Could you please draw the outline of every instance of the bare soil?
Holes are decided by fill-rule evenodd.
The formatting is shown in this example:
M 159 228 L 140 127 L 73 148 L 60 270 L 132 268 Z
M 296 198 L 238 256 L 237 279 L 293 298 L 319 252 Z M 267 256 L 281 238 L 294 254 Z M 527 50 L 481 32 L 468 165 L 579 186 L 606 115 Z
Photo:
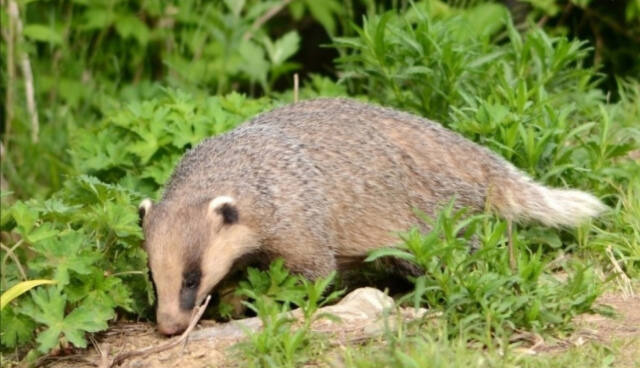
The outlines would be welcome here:
M 616 353 L 616 367 L 640 367 L 640 296 L 625 297 L 615 293 L 607 293 L 600 297 L 599 302 L 611 306 L 616 312 L 617 316 L 613 318 L 597 315 L 584 315 L 577 318 L 578 329 L 570 338 L 551 341 L 532 341 L 529 347 L 524 349 L 536 354 L 555 354 L 589 342 L 596 342 L 613 345 Z M 208 321 L 202 321 L 194 332 L 195 337 L 186 344 L 148 357 L 131 359 L 124 362 L 120 367 L 152 367 L 178 367 L 182 368 L 205 367 L 224 367 L 236 365 L 230 358 L 232 346 L 243 338 L 236 331 L 221 337 L 219 333 L 212 335 L 210 331 L 217 331 L 226 334 L 226 325 Z M 64 357 L 51 357 L 41 362 L 42 366 L 62 368 L 71 367 L 97 367 L 101 360 L 100 349 L 111 357 L 119 352 L 157 345 L 167 340 L 165 337 L 157 333 L 153 325 L 148 323 L 120 323 L 113 326 L 109 331 L 95 335 L 93 346 Z M 327 323 L 316 328 L 330 334 L 342 344 L 346 342 L 362 342 L 362 336 L 375 336 L 371 332 L 371 326 L 359 320 L 342 325 Z M 408 313 L 404 318 L 410 318 L 412 312 L 399 312 Z

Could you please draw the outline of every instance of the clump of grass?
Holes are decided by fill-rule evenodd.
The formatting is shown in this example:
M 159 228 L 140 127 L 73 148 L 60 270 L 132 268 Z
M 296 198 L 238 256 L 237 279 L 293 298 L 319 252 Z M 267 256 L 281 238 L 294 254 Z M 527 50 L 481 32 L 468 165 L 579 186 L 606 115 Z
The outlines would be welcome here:
M 588 367 L 606 367 L 617 366 L 616 352 L 622 344 L 617 343 L 613 348 L 601 343 L 591 342 L 581 346 L 558 351 L 552 354 L 533 354 L 525 349 L 507 346 L 499 349 L 482 350 L 469 344 L 467 339 L 460 337 L 451 339 L 446 336 L 446 329 L 441 326 L 435 326 L 428 328 L 421 326 L 421 332 L 412 331 L 398 336 L 393 335 L 393 342 L 373 342 L 362 347 L 349 347 L 341 356 L 344 367 L 353 368 L 395 367 L 403 368 L 428 367 L 436 368 L 459 367 L 548 368 L 553 367 L 573 367 L 577 368 Z
M 293 367 L 308 360 L 322 345 L 322 337 L 312 334 L 311 324 L 318 319 L 332 317 L 325 314 L 315 314 L 320 307 L 337 299 L 342 295 L 342 291 L 327 292 L 335 277 L 335 273 L 312 282 L 296 275 L 292 275 L 284 266 L 284 262 L 280 259 L 273 262 L 267 271 L 261 271 L 252 268 L 248 269 L 247 280 L 240 283 L 238 294 L 250 299 L 243 303 L 257 315 L 263 323 L 263 328 L 260 332 L 249 333 L 246 341 L 238 344 L 247 365 L 251 367 Z M 303 319 L 299 324 L 289 313 L 294 305 L 302 312 Z
M 602 290 L 602 284 L 589 265 L 571 261 L 565 263 L 560 266 L 567 280 L 560 280 L 546 268 L 548 262 L 540 248 L 535 251 L 530 249 L 527 240 L 515 234 L 514 241 L 518 256 L 517 261 L 518 269 L 515 273 L 511 271 L 505 246 L 506 240 L 506 222 L 483 215 L 467 217 L 464 210 L 454 210 L 452 201 L 433 219 L 426 218 L 432 231 L 424 233 L 415 228 L 402 235 L 403 243 L 398 246 L 374 251 L 366 260 L 371 261 L 388 256 L 400 258 L 420 266 L 425 272 L 421 275 L 411 279 L 415 287 L 402 301 L 417 307 L 426 306 L 432 309 L 442 311 L 448 326 L 447 330 L 450 337 L 467 336 L 490 347 L 496 340 L 522 329 L 537 332 L 559 332 L 571 330 L 571 319 L 578 314 L 595 311 L 594 302 Z M 470 253 L 471 245 L 474 238 L 482 244 L 477 251 Z

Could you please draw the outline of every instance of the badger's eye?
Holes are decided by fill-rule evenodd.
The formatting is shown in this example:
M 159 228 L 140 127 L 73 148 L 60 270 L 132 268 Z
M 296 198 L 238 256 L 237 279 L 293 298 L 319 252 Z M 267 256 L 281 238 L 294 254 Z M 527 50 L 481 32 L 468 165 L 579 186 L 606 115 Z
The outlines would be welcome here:
M 194 272 L 190 272 L 183 275 L 183 287 L 189 289 L 196 289 L 199 285 L 201 276 L 200 272 L 196 271 Z

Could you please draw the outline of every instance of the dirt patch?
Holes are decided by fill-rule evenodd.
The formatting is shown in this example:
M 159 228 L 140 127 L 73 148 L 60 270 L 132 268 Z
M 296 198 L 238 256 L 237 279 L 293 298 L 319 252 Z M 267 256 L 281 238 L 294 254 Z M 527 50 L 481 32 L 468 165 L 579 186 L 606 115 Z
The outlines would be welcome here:
M 347 344 L 370 339 L 383 334 L 385 322 L 382 316 L 388 312 L 394 321 L 399 322 L 413 320 L 428 312 L 424 309 L 416 310 L 412 308 L 395 308 L 393 299 L 376 288 L 361 288 L 353 291 L 343 298 L 338 304 L 321 308 L 318 312 L 334 316 L 340 320 L 321 319 L 312 324 L 311 329 L 315 332 L 330 336 L 333 344 Z M 261 329 L 262 323 L 258 318 L 249 318 L 222 324 L 204 320 L 196 331 L 191 332 L 188 343 L 145 357 L 128 359 L 120 367 L 157 367 L 178 366 L 182 368 L 201 367 L 226 367 L 234 364 L 229 358 L 228 352 L 230 347 L 242 339 L 246 333 L 252 333 Z M 81 351 L 74 355 L 60 358 L 51 357 L 42 362 L 45 367 L 97 367 L 100 363 L 102 354 L 111 357 L 121 352 L 136 350 L 165 343 L 167 339 L 156 332 L 152 325 L 142 323 L 114 325 L 108 332 L 96 335 L 92 342 L 95 348 Z M 290 317 L 300 321 L 302 317 L 301 312 L 296 310 L 290 313 Z
M 597 337 L 600 341 L 607 342 L 617 338 L 621 338 L 640 337 L 640 296 L 631 296 L 626 298 L 619 294 L 607 293 L 599 298 L 599 303 L 611 306 L 616 311 L 617 316 L 613 318 L 599 315 L 584 315 L 577 318 L 579 324 L 584 332 L 588 332 Z
M 101 357 L 98 347 L 110 356 L 126 351 L 135 350 L 164 343 L 168 339 L 156 331 L 154 325 L 147 323 L 118 323 L 110 328 L 107 332 L 96 335 L 92 347 L 67 357 L 52 357 L 43 362 L 45 367 L 90 367 L 95 368 L 99 364 Z M 233 345 L 234 341 L 226 340 L 214 345 L 201 341 L 189 341 L 186 345 L 178 347 L 143 358 L 130 360 L 123 363 L 121 367 L 141 368 L 146 367 L 154 368 L 179 366 L 183 368 L 200 367 L 226 367 L 225 352 L 229 346 Z M 203 321 L 198 328 L 200 329 L 215 325 L 215 322 Z
M 598 302 L 612 307 L 616 312 L 617 316 L 613 318 L 597 315 L 584 315 L 577 318 L 578 330 L 567 339 L 552 341 L 540 341 L 532 340 L 529 348 L 522 349 L 537 354 L 555 354 L 594 341 L 617 346 L 616 367 L 637 367 L 640 360 L 640 296 L 624 297 L 618 294 L 609 293 L 602 295 Z M 178 366 L 182 368 L 203 367 L 224 367 L 233 366 L 234 362 L 229 358 L 230 347 L 242 339 L 246 330 L 256 330 L 260 328 L 260 322 L 254 318 L 243 320 L 244 326 L 240 327 L 231 323 L 221 324 L 204 320 L 192 334 L 190 340 L 187 344 L 143 358 L 135 358 L 124 362 L 120 367 L 143 368 L 169 367 Z M 365 339 L 377 336 L 382 329 L 377 322 L 382 312 L 392 301 L 389 297 L 374 289 L 367 288 L 370 292 L 362 292 L 358 295 L 347 295 L 340 304 L 329 307 L 328 312 L 340 316 L 343 322 L 336 323 L 325 320 L 314 326 L 314 330 L 329 334 L 340 345 L 361 342 Z M 100 360 L 99 347 L 111 356 L 121 352 L 157 345 L 166 341 L 166 337 L 157 333 L 153 325 L 146 323 L 120 323 L 112 327 L 109 331 L 96 335 L 94 339 L 94 348 L 81 351 L 73 355 L 59 358 L 53 357 L 42 362 L 44 366 L 62 368 L 71 367 L 96 367 Z M 416 313 L 412 308 L 396 310 L 396 314 L 404 320 L 416 318 Z
M 578 317 L 578 322 L 581 327 L 580 331 L 577 335 L 584 335 L 586 339 L 589 339 L 616 346 L 618 351 L 616 363 L 616 367 L 624 367 L 635 368 L 640 367 L 640 296 L 623 297 L 622 295 L 610 293 L 602 296 L 599 300 L 600 303 L 613 307 L 617 314 L 615 318 L 610 318 L 599 315 L 586 315 Z

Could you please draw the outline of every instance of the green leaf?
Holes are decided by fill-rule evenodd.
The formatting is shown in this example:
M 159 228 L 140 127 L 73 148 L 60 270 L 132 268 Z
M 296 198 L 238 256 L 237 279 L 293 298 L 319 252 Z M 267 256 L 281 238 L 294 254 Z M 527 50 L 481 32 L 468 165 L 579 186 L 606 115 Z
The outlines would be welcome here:
M 248 41 L 242 43 L 238 49 L 238 53 L 242 59 L 242 63 L 238 67 L 238 69 L 247 75 L 253 81 L 257 81 L 261 83 L 266 83 L 269 68 L 269 64 L 265 57 L 263 49 L 257 45 L 252 41 Z
M 76 302 L 84 299 L 88 305 L 99 305 L 111 309 L 119 307 L 131 312 L 133 302 L 130 290 L 127 285 L 125 285 L 121 279 L 115 276 L 105 276 L 101 270 L 96 268 L 94 271 L 87 275 L 80 275 L 77 282 L 70 285 L 65 289 L 67 293 L 69 302 Z
M 138 223 L 139 219 L 137 209 L 134 205 L 127 203 L 119 203 L 110 201 L 99 205 L 90 206 L 86 214 L 86 221 L 96 230 L 102 230 L 103 233 L 107 234 L 111 232 L 115 233 L 118 237 L 123 238 L 133 236 L 142 239 L 142 234 Z
M 26 316 L 16 314 L 12 308 L 8 308 L 0 310 L 0 319 L 2 322 L 0 325 L 0 343 L 5 346 L 11 348 L 24 344 L 32 339 L 35 326 L 34 322 Z
M 146 178 L 150 178 L 154 180 L 158 185 L 162 185 L 166 183 L 174 169 L 181 157 L 182 156 L 177 154 L 169 157 L 152 165 L 148 165 L 141 174 L 141 177 Z
M 26 235 L 30 233 L 34 226 L 38 218 L 38 211 L 29 206 L 22 201 L 18 201 L 10 209 L 12 216 L 16 222 L 21 233 L 21 234 Z
M 93 300 L 87 300 L 65 317 L 64 322 L 63 332 L 69 341 L 78 347 L 86 347 L 86 341 L 84 337 L 84 332 L 97 332 L 108 328 L 107 321 L 115 316 L 113 311 L 105 306 L 93 304 Z
M 30 303 L 27 303 L 19 309 L 19 312 L 30 317 L 36 322 L 47 326 L 47 329 L 40 333 L 36 340 L 39 344 L 38 350 L 42 352 L 47 352 L 58 343 L 58 338 L 63 329 L 64 311 L 66 304 L 66 298 L 55 288 L 49 288 L 36 290 L 31 293 L 32 299 Z
M 116 30 L 121 37 L 126 39 L 132 37 L 136 39 L 140 45 L 145 46 L 148 42 L 150 33 L 148 27 L 137 17 L 133 15 L 129 14 L 118 14 L 116 18 L 115 25 Z
M 44 223 L 26 236 L 27 240 L 32 243 L 36 243 L 43 240 L 54 236 L 59 233 L 59 229 L 56 229 L 52 223 Z
M 415 261 L 415 256 L 405 250 L 394 248 L 384 248 L 382 249 L 378 249 L 371 252 L 370 253 L 365 260 L 365 262 L 371 262 L 380 258 L 385 257 L 394 257 L 411 261 Z
M 27 37 L 36 41 L 49 42 L 56 44 L 62 44 L 62 36 L 52 27 L 40 24 L 27 24 L 23 30 L 23 34 Z
M 99 305 L 90 305 L 84 302 L 65 317 L 65 308 L 67 304 L 66 296 L 54 288 L 50 288 L 46 291 L 38 290 L 32 292 L 32 302 L 25 305 L 19 311 L 37 322 L 48 327 L 40 333 L 36 340 L 39 344 L 38 350 L 45 353 L 57 345 L 61 334 L 77 347 L 86 347 L 87 343 L 84 337 L 84 332 L 96 332 L 108 328 L 107 321 L 114 316 L 112 309 Z
M 90 266 L 100 259 L 100 254 L 92 251 L 88 237 L 82 233 L 77 231 L 70 230 L 53 238 L 49 238 L 33 245 L 33 250 L 37 252 L 40 256 L 32 261 L 31 265 L 34 270 L 53 272 L 53 278 L 59 283 L 57 287 L 61 288 L 69 283 L 69 272 L 71 271 L 81 274 L 88 274 L 91 270 Z
M 280 65 L 298 51 L 300 41 L 300 37 L 296 31 L 290 31 L 277 40 L 273 44 L 269 38 L 264 38 L 263 43 L 271 61 L 275 65 Z
M 79 28 L 83 30 L 105 29 L 110 26 L 113 22 L 115 15 L 109 9 L 96 7 L 95 8 L 91 7 L 86 10 L 83 14 L 84 22 Z
M 4 309 L 5 306 L 14 299 L 21 295 L 27 291 L 37 286 L 47 284 L 53 284 L 56 282 L 52 280 L 43 280 L 30 280 L 21 282 L 13 286 L 4 292 L 0 296 L 0 310 Z
M 336 27 L 335 21 L 336 17 L 335 15 L 338 14 L 342 6 L 340 2 L 333 0 L 315 1 L 317 0 L 306 0 L 305 3 L 308 7 L 310 12 L 315 19 L 322 24 L 325 29 L 329 35 L 333 35 L 335 33 Z
M 242 11 L 244 7 L 245 3 L 246 0 L 224 0 L 225 5 L 229 8 L 236 17 L 238 17 Z

